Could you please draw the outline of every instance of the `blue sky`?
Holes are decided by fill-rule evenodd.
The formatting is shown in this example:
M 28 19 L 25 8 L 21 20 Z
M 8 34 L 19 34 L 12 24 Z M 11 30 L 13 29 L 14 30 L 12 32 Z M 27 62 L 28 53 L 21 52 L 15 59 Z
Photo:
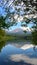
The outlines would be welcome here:
M 6 14 L 5 10 L 1 7 L 0 8 L 0 15 L 5 16 Z
M 8 29 L 10 30 L 13 30 L 17 28 L 21 28 L 21 22 L 18 22 L 17 25 L 12 26 Z M 27 25 L 29 26 L 28 27 L 30 28 L 34 25 L 31 23 Z
M 16 26 L 15 25 L 10 27 L 9 29 L 12 30 L 16 28 L 22 27 L 21 26 L 21 22 L 18 22 Z M 0 8 L 0 15 L 5 16 L 6 14 L 5 10 L 1 7 Z M 30 27 L 30 29 L 33 24 L 31 22 L 29 25 L 28 23 L 28 27 Z

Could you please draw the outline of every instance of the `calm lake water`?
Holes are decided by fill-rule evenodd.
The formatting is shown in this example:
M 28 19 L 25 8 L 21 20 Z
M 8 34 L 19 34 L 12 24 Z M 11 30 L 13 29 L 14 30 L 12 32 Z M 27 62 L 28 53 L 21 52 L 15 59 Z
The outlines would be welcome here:
M 22 55 L 27 55 L 28 57 L 30 57 L 30 58 L 36 58 L 37 59 L 37 52 L 33 51 L 33 48 L 30 48 L 26 50 L 24 50 L 20 48 L 23 45 L 22 42 L 21 43 L 19 42 L 19 43 L 14 43 L 14 42 L 7 42 L 5 43 L 5 42 L 0 43 L 0 65 L 32 65 L 30 63 L 25 62 L 24 61 L 20 59 L 19 63 L 18 61 L 16 62 L 16 59 L 14 59 L 14 56 L 16 58 L 17 55 L 21 55 L 22 54 Z M 19 49 L 18 46 L 19 46 Z M 16 56 L 15 56 L 16 55 Z

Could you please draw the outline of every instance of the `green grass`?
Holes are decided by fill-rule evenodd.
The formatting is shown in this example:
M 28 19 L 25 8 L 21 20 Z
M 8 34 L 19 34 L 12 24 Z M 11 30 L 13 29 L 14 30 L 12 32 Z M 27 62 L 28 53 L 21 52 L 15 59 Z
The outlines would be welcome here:
M 12 36 L 7 35 L 3 36 L 0 36 L 0 42 L 3 41 L 25 41 L 25 39 L 20 37 Z

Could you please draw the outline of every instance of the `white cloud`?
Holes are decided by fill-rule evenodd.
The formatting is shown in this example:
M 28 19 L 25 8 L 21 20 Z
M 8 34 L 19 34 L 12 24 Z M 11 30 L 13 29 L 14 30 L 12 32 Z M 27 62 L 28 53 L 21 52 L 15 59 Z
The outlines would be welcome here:
M 15 14 L 14 17 L 16 20 L 18 18 L 18 14 Z
M 23 17 L 21 16 L 18 18 L 18 22 L 22 21 L 23 19 Z

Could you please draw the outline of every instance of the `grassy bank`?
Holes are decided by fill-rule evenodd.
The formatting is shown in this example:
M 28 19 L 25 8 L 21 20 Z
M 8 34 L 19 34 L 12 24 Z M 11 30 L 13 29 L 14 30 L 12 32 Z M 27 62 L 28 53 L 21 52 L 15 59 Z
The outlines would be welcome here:
M 14 36 L 4 35 L 6 36 L 0 36 L 0 42 L 3 41 L 25 41 L 25 39 L 20 37 Z

